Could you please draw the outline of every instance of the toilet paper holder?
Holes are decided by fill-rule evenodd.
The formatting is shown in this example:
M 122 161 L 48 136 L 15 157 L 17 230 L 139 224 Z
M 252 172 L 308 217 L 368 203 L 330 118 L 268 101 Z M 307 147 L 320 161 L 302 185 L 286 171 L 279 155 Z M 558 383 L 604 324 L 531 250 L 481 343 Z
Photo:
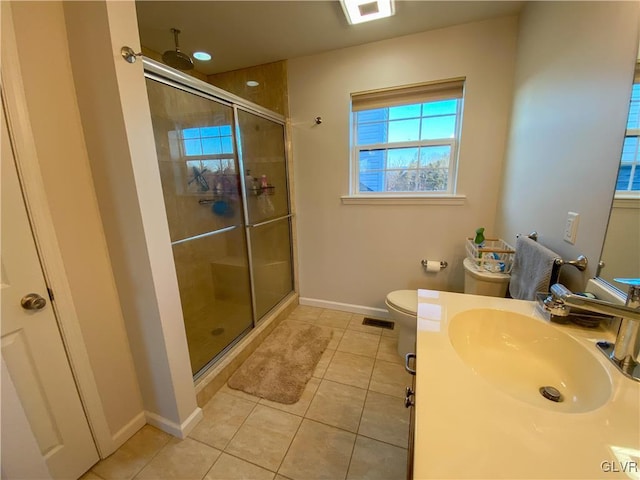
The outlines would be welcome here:
M 428 272 L 432 272 L 444 269 L 449 265 L 446 261 L 431 261 L 423 259 L 421 262 L 422 267 Z M 434 269 L 437 268 L 438 270 Z

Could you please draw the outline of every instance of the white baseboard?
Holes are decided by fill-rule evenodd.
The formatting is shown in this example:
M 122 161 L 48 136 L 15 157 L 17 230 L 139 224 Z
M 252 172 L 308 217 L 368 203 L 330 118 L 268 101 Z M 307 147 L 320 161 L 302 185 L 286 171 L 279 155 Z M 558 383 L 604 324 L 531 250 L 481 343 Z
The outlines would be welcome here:
M 186 438 L 191 431 L 203 417 L 203 412 L 198 406 L 187 419 L 180 425 L 156 414 L 151 412 L 145 412 L 146 420 L 149 424 L 157 428 L 178 438 L 182 439 Z
M 147 423 L 145 412 L 143 411 L 138 414 L 115 434 L 113 435 L 111 444 L 108 452 L 101 452 L 104 458 L 114 452 Z
M 343 311 L 385 319 L 391 317 L 386 309 L 363 306 L 317 299 L 303 297 L 299 297 L 299 304 L 304 305 Z

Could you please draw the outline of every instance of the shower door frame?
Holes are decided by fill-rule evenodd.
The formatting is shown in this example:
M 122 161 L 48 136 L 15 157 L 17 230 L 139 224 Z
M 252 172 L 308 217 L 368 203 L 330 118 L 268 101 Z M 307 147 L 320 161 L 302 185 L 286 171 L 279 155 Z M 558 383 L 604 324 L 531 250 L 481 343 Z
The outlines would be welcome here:
M 251 223 L 248 204 L 249 196 L 247 189 L 246 180 L 244 158 L 244 154 L 241 148 L 237 148 L 238 156 L 238 162 L 241 175 L 240 179 L 243 196 L 243 212 L 245 224 L 245 236 L 247 244 L 249 272 L 253 318 L 255 327 L 260 320 L 266 316 L 268 312 L 258 319 L 257 312 L 255 284 L 255 268 L 253 264 L 252 247 L 252 230 L 258 227 L 277 222 L 287 220 L 289 221 L 289 230 L 291 270 L 292 291 L 295 291 L 295 282 L 293 257 L 292 230 L 291 220 L 293 216 L 291 208 L 288 156 L 286 148 L 287 143 L 286 128 L 284 117 L 265 109 L 270 115 L 265 115 L 260 112 L 244 107 L 245 105 L 233 104 L 233 113 L 235 125 L 235 133 L 234 137 L 239 147 L 240 143 L 240 121 L 238 111 L 240 110 L 277 123 L 283 127 L 283 137 L 285 173 L 287 185 L 287 210 L 288 214 L 256 223 Z M 283 121 L 275 120 L 274 115 L 281 118 Z M 276 307 L 274 306 L 269 311 Z
M 234 140 L 237 156 L 238 166 L 242 197 L 243 218 L 249 275 L 249 281 L 251 296 L 252 318 L 252 326 L 246 330 L 217 354 L 200 370 L 194 374 L 194 379 L 198 378 L 206 372 L 216 361 L 224 356 L 230 348 L 257 326 L 260 320 L 264 318 L 289 296 L 286 295 L 261 317 L 257 317 L 255 282 L 255 274 L 251 246 L 251 229 L 274 222 L 288 220 L 289 234 L 289 256 L 291 263 L 291 289 L 290 293 L 295 292 L 295 270 L 292 220 L 295 215 L 292 210 L 289 159 L 287 147 L 288 143 L 286 121 L 284 116 L 233 94 L 146 57 L 142 57 L 145 78 L 225 105 L 232 108 L 234 125 Z M 281 125 L 283 129 L 283 149 L 286 183 L 288 214 L 254 224 L 249 221 L 248 201 L 249 197 L 245 180 L 245 169 L 241 143 L 239 120 L 238 110 L 249 113 Z

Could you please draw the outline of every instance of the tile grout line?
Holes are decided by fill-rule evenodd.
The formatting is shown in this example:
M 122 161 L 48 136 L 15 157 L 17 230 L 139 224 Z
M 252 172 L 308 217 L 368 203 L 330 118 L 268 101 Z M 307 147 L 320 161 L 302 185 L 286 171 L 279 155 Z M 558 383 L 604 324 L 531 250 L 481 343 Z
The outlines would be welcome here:
M 287 448 L 285 453 L 282 458 L 276 470 L 276 475 L 273 477 L 280 475 L 284 477 L 286 476 L 280 473 L 280 470 L 291 448 L 295 439 L 298 434 L 303 423 L 305 419 L 307 419 L 306 415 L 314 399 L 317 394 L 321 384 L 332 361 L 334 357 L 337 350 L 337 345 L 335 350 L 333 348 L 333 354 L 331 354 L 331 357 L 327 363 L 327 367 L 325 368 L 321 378 L 319 378 L 320 382 L 301 418 L 301 420 Z M 319 314 L 312 322 L 308 322 L 314 324 L 313 325 L 331 328 L 332 332 L 332 340 L 335 333 L 334 328 L 320 324 L 319 325 L 317 321 L 320 317 L 326 310 L 322 308 Z M 343 331 L 338 344 L 338 346 L 344 335 Z M 314 378 L 313 373 L 312 374 L 312 378 Z M 288 318 L 292 315 L 290 314 Z
M 243 458 L 228 452 L 222 452 L 220 455 L 225 454 L 234 458 L 250 464 L 257 467 L 270 472 L 274 474 L 274 478 L 277 473 L 264 466 Z
M 207 470 L 203 476 L 202 475 L 201 480 L 205 480 L 204 479 L 213 468 L 214 466 L 218 461 L 224 452 L 222 451 L 221 450 L 219 454 L 216 458 L 211 465 Z M 204 442 L 199 442 L 202 443 Z
M 226 443 L 223 449 L 222 448 L 222 452 L 227 453 L 226 449 L 231 443 L 247 420 L 256 408 L 258 404 L 256 401 L 253 407 L 241 423 L 240 425 L 232 436 Z
M 353 461 L 353 454 L 355 451 L 355 443 L 357 442 L 357 438 L 360 434 L 359 432 L 366 405 L 366 402 L 369 395 L 369 389 L 367 389 L 365 397 L 363 404 L 363 406 L 358 423 L 358 425 L 356 433 L 356 438 L 354 444 L 354 448 L 351 455 L 349 462 L 349 468 L 350 470 L 352 459 Z
M 357 430 L 355 432 L 347 429 L 326 423 L 320 420 L 308 417 L 306 415 L 318 391 L 320 386 L 316 390 L 303 415 L 282 410 L 276 408 L 268 405 L 256 403 L 256 407 L 258 405 L 274 410 L 278 412 L 284 413 L 298 417 L 303 420 L 307 420 L 315 422 L 323 425 L 328 427 L 335 428 L 344 432 L 348 433 L 362 436 L 388 445 L 406 449 L 406 447 L 402 447 L 377 438 L 362 434 L 358 432 L 361 422 L 364 411 L 364 405 L 366 404 L 366 400 L 371 392 L 377 395 L 380 395 L 394 399 L 401 398 L 395 396 L 363 388 L 329 379 L 318 379 L 317 377 L 313 377 L 319 380 L 324 381 L 335 383 L 341 385 L 358 389 L 366 391 L 365 398 L 363 402 L 363 409 L 360 414 L 358 426 Z M 232 454 L 223 449 L 223 452 L 232 455 Z M 268 468 L 262 466 L 262 468 L 269 470 Z M 227 444 L 231 443 L 231 439 Z M 239 431 L 241 427 L 237 429 Z M 244 424 L 243 420 L 242 426 Z M 199 443 L 204 443 L 203 441 Z M 211 448 L 216 448 L 215 446 Z M 240 456 L 236 458 L 241 458 Z M 251 412 L 247 417 L 251 414 Z
M 341 330 L 341 336 L 336 349 L 331 349 L 333 352 L 321 377 L 314 377 L 320 382 L 307 406 L 301 414 L 278 409 L 261 403 L 259 397 L 256 402 L 240 396 L 230 395 L 236 398 L 240 398 L 254 403 L 253 407 L 249 413 L 245 418 L 229 441 L 227 441 L 218 458 L 224 453 L 238 459 L 246 462 L 273 473 L 272 470 L 227 452 L 226 450 L 258 405 L 278 411 L 299 417 L 301 419 L 299 424 L 287 447 L 286 451 L 276 470 L 275 475 L 283 475 L 279 472 L 301 427 L 304 420 L 312 421 L 325 426 L 349 433 L 355 436 L 349 459 L 349 462 L 345 476 L 347 477 L 355 449 L 355 445 L 358 435 L 388 445 L 398 448 L 402 448 L 384 441 L 364 435 L 358 433 L 362 420 L 365 405 L 370 391 L 371 381 L 382 343 L 383 333 L 381 330 L 375 334 L 354 329 L 350 329 L 348 324 L 344 329 L 337 327 L 325 325 L 318 325 L 335 330 Z M 354 432 L 310 418 L 306 416 L 319 390 L 320 386 L 324 380 L 351 387 L 365 390 L 365 396 L 359 418 L 356 432 Z M 342 352 L 362 357 L 372 359 L 373 363 L 371 371 L 368 376 L 367 387 L 365 388 L 331 380 L 324 378 L 334 358 L 339 346 L 347 331 L 367 334 L 377 338 L 376 352 L 374 356 L 362 355 L 350 352 Z M 315 321 L 305 321 L 290 318 L 291 314 L 286 320 L 299 321 L 302 323 L 317 324 Z M 218 460 L 217 458 L 208 471 L 210 471 Z M 391 395 L 379 393 L 388 397 L 397 398 Z M 393 364 L 384 360 L 379 360 L 386 363 Z M 199 442 L 210 447 L 212 446 Z
M 363 403 L 363 408 L 360 414 L 358 426 L 355 432 L 333 425 L 324 422 L 319 420 L 306 417 L 306 412 L 302 416 L 294 413 L 282 411 L 266 405 L 261 406 L 299 417 L 301 420 L 288 446 L 286 451 L 275 472 L 265 466 L 258 464 L 234 454 L 226 451 L 227 446 L 230 444 L 253 411 L 260 404 L 255 401 L 253 407 L 245 419 L 232 437 L 225 445 L 224 449 L 219 449 L 190 436 L 186 437 L 200 444 L 219 451 L 220 453 L 216 459 L 201 478 L 205 478 L 220 458 L 223 453 L 232 457 L 270 472 L 276 475 L 282 475 L 279 471 L 299 431 L 304 420 L 317 423 L 330 428 L 334 428 L 341 431 L 355 436 L 353 446 L 350 455 L 346 474 L 347 476 L 352 461 L 358 435 L 386 445 L 406 450 L 408 449 L 383 440 L 359 433 L 359 429 L 364 411 L 364 407 L 370 391 L 366 389 L 366 394 Z M 139 474 L 170 442 L 170 438 L 131 479 L 135 479 Z M 376 392 L 374 392 L 388 397 L 397 398 L 392 396 Z M 318 390 L 317 389 L 307 409 L 311 404 Z M 344 385 L 359 388 L 351 385 L 341 384 Z M 93 472 L 96 475 L 101 478 L 97 473 Z
M 283 464 L 285 459 L 287 456 L 296 437 L 301 427 L 301 426 L 305 419 L 305 417 L 301 417 L 301 420 L 297 427 L 296 431 L 292 437 L 282 458 L 278 465 L 277 469 L 276 470 L 276 475 L 280 474 L 279 471 Z M 317 392 L 317 389 L 312 398 L 311 400 L 312 402 Z
M 176 438 L 178 437 L 169 436 L 169 438 L 164 443 L 150 458 L 131 478 L 131 480 L 135 480 L 142 471 L 154 460 L 167 445 L 171 442 L 172 438 Z M 156 428 L 158 427 L 153 427 Z
M 403 447 L 392 443 L 390 443 L 387 441 L 381 440 L 368 435 L 358 433 L 357 436 L 358 436 L 384 444 L 388 446 L 390 446 L 404 450 L 408 450 L 408 445 L 407 447 Z
M 356 433 L 349 457 L 349 461 L 347 467 L 344 478 L 346 479 L 348 477 L 350 468 L 354 453 L 358 435 Z M 364 411 L 364 407 L 363 405 L 363 409 Z
M 406 450 L 407 448 L 372 437 L 358 433 L 361 426 L 366 404 L 371 392 L 388 397 L 399 398 L 392 395 L 371 390 L 372 381 L 375 369 L 379 362 L 390 364 L 396 364 L 395 362 L 379 359 L 384 338 L 395 339 L 392 335 L 387 336 L 382 329 L 374 333 L 355 328 L 350 328 L 351 323 L 347 324 L 345 328 L 320 324 L 316 322 L 325 311 L 323 309 L 316 319 L 310 320 L 305 320 L 290 318 L 292 313 L 284 320 L 297 321 L 302 323 L 313 324 L 336 331 L 341 335 L 338 344 L 331 354 L 323 373 L 321 377 L 314 377 L 319 383 L 306 407 L 300 414 L 282 410 L 260 403 L 261 399 L 257 397 L 248 398 L 228 392 L 224 393 L 238 400 L 244 400 L 254 404 L 251 409 L 234 433 L 221 449 L 189 436 L 182 440 L 188 438 L 200 444 L 219 451 L 219 454 L 202 478 L 208 474 L 224 453 L 232 457 L 277 475 L 283 475 L 278 472 L 282 466 L 301 427 L 304 420 L 317 423 L 355 436 L 350 455 L 345 477 L 348 475 L 355 451 L 355 445 L 359 436 L 390 446 Z M 236 437 L 251 415 L 256 410 L 257 404 L 276 411 L 295 416 L 300 418 L 300 422 L 287 447 L 286 451 L 275 472 L 268 468 L 225 451 Z M 359 389 L 365 390 L 365 396 L 355 432 L 307 417 L 311 405 L 317 394 L 321 384 L 325 381 Z M 366 388 L 326 378 L 326 374 L 334 359 L 339 346 L 347 332 L 360 333 L 377 337 L 376 354 L 372 356 L 347 351 L 341 352 L 373 360 L 372 368 L 368 376 Z M 143 470 L 149 466 L 171 442 L 172 438 L 170 436 L 147 461 L 133 474 L 132 479 L 137 479 Z M 103 478 L 91 468 L 90 471 L 99 478 Z M 350 318 L 351 322 L 356 314 L 352 314 Z M 358 344 L 360 339 L 356 339 L 355 343 Z
M 329 367 L 337 351 L 337 349 L 332 349 L 333 353 L 332 353 L 325 369 L 324 370 L 323 374 L 322 372 L 322 377 L 318 377 L 321 379 L 319 380 L 323 380 Z M 313 377 L 313 373 L 312 375 L 312 378 L 319 378 L 317 377 Z

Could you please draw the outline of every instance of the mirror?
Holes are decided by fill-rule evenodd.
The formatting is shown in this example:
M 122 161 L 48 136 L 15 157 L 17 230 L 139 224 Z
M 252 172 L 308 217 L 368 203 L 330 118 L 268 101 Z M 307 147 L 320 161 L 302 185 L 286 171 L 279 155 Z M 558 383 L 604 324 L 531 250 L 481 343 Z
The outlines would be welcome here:
M 622 153 L 622 158 L 624 162 L 620 168 L 601 257 L 602 266 L 597 277 L 626 294 L 626 286 L 614 281 L 614 278 L 640 278 L 640 168 L 638 161 L 639 137 L 629 136 L 640 134 L 640 58 L 636 68 L 627 132 Z M 624 189 L 632 189 L 625 193 Z
M 598 277 L 626 294 L 626 287 L 612 279 L 617 278 L 640 278 L 640 198 L 614 198 L 601 258 L 604 265 L 600 270 Z

